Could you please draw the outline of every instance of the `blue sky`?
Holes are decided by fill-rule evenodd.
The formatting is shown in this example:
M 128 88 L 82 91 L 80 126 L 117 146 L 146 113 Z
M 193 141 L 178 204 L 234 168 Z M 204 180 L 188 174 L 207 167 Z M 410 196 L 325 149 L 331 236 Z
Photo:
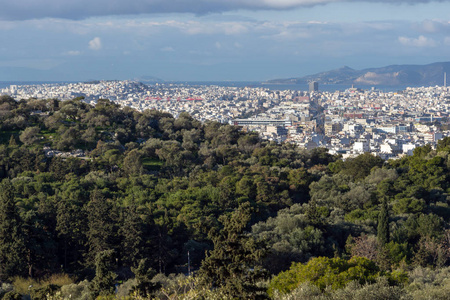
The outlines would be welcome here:
M 314 0 L 87 0 L 0 0 L 0 80 L 68 80 L 73 81 L 95 79 L 131 79 L 143 76 L 154 76 L 167 80 L 264 80 L 278 78 L 298 77 L 345 66 L 359 69 L 397 64 L 425 64 L 440 61 L 450 61 L 450 1 L 424 1 L 406 0 L 402 1 Z

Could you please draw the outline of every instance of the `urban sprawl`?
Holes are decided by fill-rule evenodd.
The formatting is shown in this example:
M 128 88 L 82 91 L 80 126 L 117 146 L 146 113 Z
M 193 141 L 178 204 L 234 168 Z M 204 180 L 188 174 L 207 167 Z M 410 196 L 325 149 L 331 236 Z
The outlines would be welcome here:
M 285 141 L 295 143 L 308 149 L 319 147 L 327 147 L 332 154 L 339 153 L 345 158 L 368 152 L 386 159 L 410 155 L 416 147 L 428 144 L 434 147 L 439 139 L 450 135 L 448 129 L 448 118 L 450 106 L 450 90 L 445 86 L 407 88 L 406 90 L 395 92 L 384 92 L 376 89 L 364 90 L 349 88 L 344 91 L 327 92 L 319 91 L 317 83 L 311 83 L 308 91 L 286 90 L 273 90 L 263 87 L 231 87 L 211 85 L 198 85 L 159 83 L 148 85 L 134 81 L 100 81 L 88 83 L 49 84 L 37 85 L 13 85 L 0 90 L 0 94 L 10 95 L 17 100 L 30 98 L 45 99 L 53 98 L 63 100 L 81 97 L 86 103 L 95 104 L 98 99 L 108 99 L 122 106 L 129 106 L 138 110 L 153 109 L 169 112 L 176 117 L 182 112 L 186 112 L 201 121 L 213 120 L 240 126 L 242 130 L 258 132 L 262 138 L 279 142 Z

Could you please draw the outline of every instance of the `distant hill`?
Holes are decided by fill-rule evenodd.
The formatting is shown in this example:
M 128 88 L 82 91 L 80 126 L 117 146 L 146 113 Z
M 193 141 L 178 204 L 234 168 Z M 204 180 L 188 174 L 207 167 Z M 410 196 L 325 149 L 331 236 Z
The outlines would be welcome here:
M 426 65 L 394 65 L 378 68 L 372 68 L 360 70 L 356 70 L 346 66 L 338 69 L 306 76 L 298 78 L 280 79 L 271 80 L 266 82 L 272 84 L 304 84 L 314 80 L 322 84 L 352 84 L 375 85 L 422 85 L 426 86 L 443 85 L 444 72 L 447 72 L 450 78 L 450 62 L 438 62 Z

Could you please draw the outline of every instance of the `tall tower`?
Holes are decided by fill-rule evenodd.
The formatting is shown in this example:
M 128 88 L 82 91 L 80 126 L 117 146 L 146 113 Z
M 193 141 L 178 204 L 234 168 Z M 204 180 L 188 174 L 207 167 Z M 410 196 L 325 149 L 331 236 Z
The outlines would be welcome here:
M 446 87 L 447 81 L 446 76 L 446 72 L 444 72 L 444 87 Z
M 309 91 L 310 93 L 315 92 L 317 92 L 319 90 L 318 86 L 318 82 L 314 81 L 311 81 L 309 84 Z

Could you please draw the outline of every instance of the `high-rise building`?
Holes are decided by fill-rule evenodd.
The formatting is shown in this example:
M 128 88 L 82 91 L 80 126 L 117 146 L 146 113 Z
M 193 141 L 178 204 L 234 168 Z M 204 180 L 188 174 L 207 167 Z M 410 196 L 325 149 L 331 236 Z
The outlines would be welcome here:
M 339 123 L 325 123 L 324 126 L 325 134 L 327 135 L 331 135 L 338 132 L 342 130 L 342 125 Z
M 315 92 L 317 92 L 319 90 L 318 86 L 318 82 L 314 81 L 313 81 L 309 83 L 309 91 L 310 93 Z

